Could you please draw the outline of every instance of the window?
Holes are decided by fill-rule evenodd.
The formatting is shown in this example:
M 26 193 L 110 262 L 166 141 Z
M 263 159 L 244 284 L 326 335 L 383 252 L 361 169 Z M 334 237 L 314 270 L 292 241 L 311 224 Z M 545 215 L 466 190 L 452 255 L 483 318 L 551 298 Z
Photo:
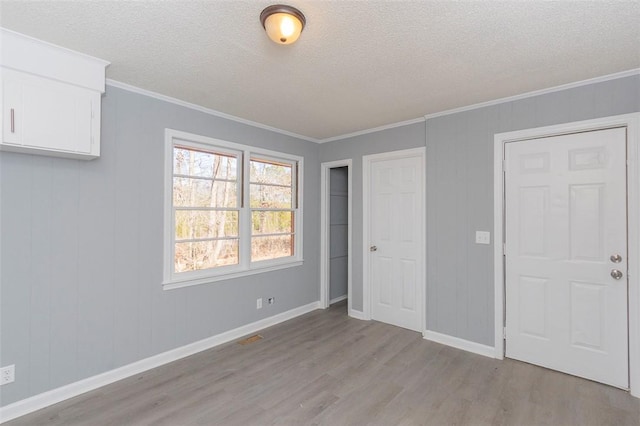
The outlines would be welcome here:
M 251 261 L 258 261 L 283 257 L 293 256 L 295 252 L 295 211 L 296 195 L 294 191 L 295 167 L 294 163 L 275 160 L 252 158 L 250 162 L 250 201 L 252 225 L 251 256 Z
M 165 250 L 164 285 L 168 289 L 302 264 L 301 210 L 300 177 L 302 159 L 298 157 L 166 129 Z
M 238 188 L 239 180 L 237 175 L 239 155 L 228 152 L 204 151 L 177 144 L 173 148 L 173 174 L 174 244 L 174 273 L 207 269 L 228 265 L 237 265 L 239 261 L 239 193 Z

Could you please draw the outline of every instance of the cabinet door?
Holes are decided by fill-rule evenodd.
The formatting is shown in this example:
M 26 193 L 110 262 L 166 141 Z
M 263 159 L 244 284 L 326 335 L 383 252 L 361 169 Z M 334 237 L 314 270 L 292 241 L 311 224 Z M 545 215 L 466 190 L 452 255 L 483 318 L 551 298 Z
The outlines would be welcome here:
M 2 80 L 3 122 L 2 143 L 21 144 L 21 136 L 20 131 L 21 127 L 16 124 L 16 110 L 21 108 L 21 86 L 11 79 L 12 72 L 4 69 L 0 69 Z
M 91 154 L 94 140 L 92 129 L 94 125 L 94 111 L 99 108 L 99 94 L 81 88 L 47 79 L 9 70 L 4 70 L 4 104 L 5 114 L 13 115 L 13 133 L 9 125 L 4 127 L 4 143 L 18 144 L 25 148 L 30 147 L 47 150 Z

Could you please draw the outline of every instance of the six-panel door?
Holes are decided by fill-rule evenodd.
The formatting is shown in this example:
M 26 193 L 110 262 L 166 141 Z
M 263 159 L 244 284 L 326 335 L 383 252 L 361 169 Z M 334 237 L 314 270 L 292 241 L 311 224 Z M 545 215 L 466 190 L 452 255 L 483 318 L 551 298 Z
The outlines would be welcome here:
M 372 244 L 370 255 L 372 294 L 372 319 L 395 325 L 416 331 L 421 331 L 422 285 L 424 249 L 424 226 L 422 219 L 424 180 L 422 168 L 422 156 L 376 161 L 371 164 L 371 175 L 370 236 Z
M 626 192 L 626 128 L 611 129 L 507 143 L 505 148 L 506 288 L 506 356 L 623 388 L 628 388 Z

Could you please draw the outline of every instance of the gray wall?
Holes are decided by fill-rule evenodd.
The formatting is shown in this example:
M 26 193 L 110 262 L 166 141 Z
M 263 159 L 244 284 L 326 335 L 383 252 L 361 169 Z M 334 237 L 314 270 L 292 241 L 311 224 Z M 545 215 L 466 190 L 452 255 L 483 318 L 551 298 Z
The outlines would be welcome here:
M 474 242 L 476 230 L 488 230 L 493 234 L 493 156 L 494 134 L 503 132 L 537 127 L 640 111 L 640 76 L 633 76 L 487 107 L 427 120 L 427 146 L 427 329 L 492 346 L 494 342 L 494 318 L 493 245 L 478 245 Z
M 456 114 L 320 145 L 211 116 L 109 86 L 103 102 L 102 157 L 88 162 L 0 152 L 0 365 L 16 364 L 16 383 L 0 387 L 0 404 L 4 405 L 216 334 L 318 300 L 319 216 L 319 162 L 353 158 L 353 308 L 362 311 L 362 155 L 427 146 L 427 329 L 489 345 L 493 345 L 493 248 L 473 244 L 474 230 L 493 230 L 492 159 L 493 133 L 640 111 L 640 76 L 633 76 Z M 304 266 L 170 291 L 161 290 L 162 268 L 163 148 L 165 127 L 305 156 Z M 255 298 L 276 296 L 277 304 L 256 311 Z
M 493 138 L 496 133 L 640 111 L 640 75 L 580 87 L 431 119 L 424 122 L 364 135 L 321 145 L 320 156 L 322 162 L 349 158 L 353 158 L 353 308 L 362 310 L 362 155 L 424 146 L 426 133 L 427 161 L 427 329 L 484 344 L 493 346 L 493 246 L 474 244 L 475 230 L 488 230 L 493 234 Z
M 0 388 L 0 403 L 4 405 L 243 325 L 318 300 L 319 252 L 319 148 L 316 144 L 234 122 L 108 86 L 103 102 L 102 155 L 98 160 L 82 161 L 1 152 L 0 157 L 1 228 L 0 303 L 0 364 L 16 364 L 16 382 Z M 162 291 L 163 175 L 164 131 L 165 127 L 304 156 L 304 266 L 169 291 Z M 256 311 L 256 298 L 275 296 L 277 303 Z
M 330 290 L 330 300 L 347 295 L 348 287 L 348 167 L 339 167 L 330 169 L 330 212 L 329 216 L 330 234 L 329 242 Z

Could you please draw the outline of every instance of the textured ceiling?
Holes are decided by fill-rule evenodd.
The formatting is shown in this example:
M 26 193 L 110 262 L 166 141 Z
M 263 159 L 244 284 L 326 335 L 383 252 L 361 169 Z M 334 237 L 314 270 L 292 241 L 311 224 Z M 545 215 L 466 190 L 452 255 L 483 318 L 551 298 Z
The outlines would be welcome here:
M 108 78 L 246 119 L 319 140 L 412 119 L 436 112 L 640 67 L 640 1 L 559 2 L 533 1 L 517 2 L 347 1 L 292 0 L 284 2 L 300 8 L 307 17 L 307 26 L 297 44 L 282 47 L 268 40 L 259 22 L 260 11 L 273 1 L 75 1 L 35 2 L 3 0 L 0 4 L 0 26 L 111 61 L 107 74 Z

